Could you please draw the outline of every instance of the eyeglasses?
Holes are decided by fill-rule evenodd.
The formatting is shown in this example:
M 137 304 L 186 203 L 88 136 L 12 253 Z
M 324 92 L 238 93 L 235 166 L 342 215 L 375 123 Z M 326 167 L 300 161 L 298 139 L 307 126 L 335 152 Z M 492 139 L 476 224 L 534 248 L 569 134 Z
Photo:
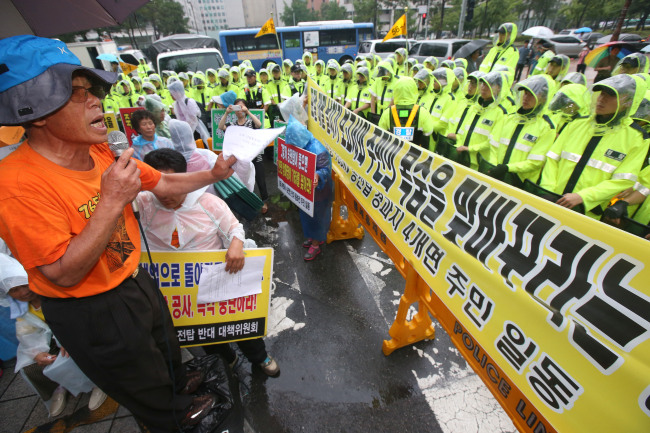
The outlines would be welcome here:
M 81 86 L 72 86 L 72 92 L 70 98 L 71 101 L 77 103 L 83 103 L 87 101 L 89 93 L 101 100 L 106 97 L 106 92 L 102 86 L 97 85 L 88 88 Z

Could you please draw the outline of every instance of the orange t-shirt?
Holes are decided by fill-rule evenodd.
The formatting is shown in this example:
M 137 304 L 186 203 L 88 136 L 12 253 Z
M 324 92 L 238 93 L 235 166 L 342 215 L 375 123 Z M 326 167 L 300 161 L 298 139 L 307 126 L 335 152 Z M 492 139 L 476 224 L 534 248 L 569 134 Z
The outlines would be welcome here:
M 15 258 L 20 262 L 28 273 L 30 289 L 41 295 L 57 298 L 80 297 L 92 296 L 112 289 L 133 273 L 139 263 L 141 249 L 138 225 L 130 205 L 126 206 L 104 251 L 96 264 L 80 283 L 72 287 L 55 286 L 36 267 L 53 263 L 64 255 L 71 239 L 82 232 L 100 199 L 101 175 L 114 161 L 114 157 L 106 143 L 93 145 L 89 152 L 96 166 L 88 171 L 75 171 L 64 168 L 50 161 L 36 152 L 25 142 L 0 163 L 0 237 L 5 240 Z M 131 159 L 138 164 L 143 191 L 155 188 L 162 174 L 141 161 Z

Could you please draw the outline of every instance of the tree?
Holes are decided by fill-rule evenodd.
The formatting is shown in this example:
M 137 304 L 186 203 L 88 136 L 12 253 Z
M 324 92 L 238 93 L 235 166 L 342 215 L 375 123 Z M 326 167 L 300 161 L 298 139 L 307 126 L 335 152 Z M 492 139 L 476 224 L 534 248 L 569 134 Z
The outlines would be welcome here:
M 178 3 L 172 0 L 153 0 L 138 11 L 138 15 L 143 18 L 140 22 L 145 21 L 152 25 L 156 39 L 160 37 L 178 33 L 188 33 L 188 18 L 184 18 L 184 14 L 183 7 Z
M 345 7 L 339 5 L 335 2 L 332 1 L 328 2 L 323 2 L 321 6 L 320 15 L 321 20 L 340 20 L 347 19 L 347 11 Z
M 375 0 L 353 0 L 354 12 L 354 21 L 358 23 L 361 22 L 370 22 L 374 24 L 376 29 L 378 24 L 377 16 L 379 8 L 379 1 Z
M 304 21 L 317 21 L 319 18 L 319 12 L 308 8 L 306 0 L 292 0 L 290 7 L 285 0 L 284 5 L 284 10 L 281 16 L 283 22 L 288 25 L 292 25 Z

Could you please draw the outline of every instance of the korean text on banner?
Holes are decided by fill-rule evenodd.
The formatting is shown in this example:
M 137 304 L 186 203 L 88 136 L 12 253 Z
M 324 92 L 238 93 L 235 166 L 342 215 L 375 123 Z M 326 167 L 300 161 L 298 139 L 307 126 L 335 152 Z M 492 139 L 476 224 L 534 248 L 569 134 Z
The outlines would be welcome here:
M 121 117 L 125 135 L 126 135 L 130 146 L 132 146 L 134 138 L 139 135 L 132 125 L 131 121 L 131 117 L 134 112 L 142 109 L 143 111 L 144 107 L 133 107 L 131 108 L 121 108 L 119 109 Z
M 226 109 L 212 109 L 211 113 L 212 127 L 212 151 L 222 151 L 225 134 L 225 132 L 218 127 L 220 120 L 225 115 Z M 264 110 L 260 109 L 249 109 L 249 112 L 260 120 L 263 129 L 264 127 Z M 228 116 L 227 121 L 232 124 L 236 124 L 237 118 L 235 113 L 231 112 Z
M 283 139 L 278 138 L 278 158 L 277 162 L 278 184 L 279 190 L 308 215 L 313 217 L 315 191 L 314 182 L 316 178 L 316 155 L 305 150 L 289 144 Z
M 202 271 L 204 267 L 225 262 L 226 250 L 203 252 L 158 252 L 152 251 L 153 267 L 149 264 L 147 254 L 143 252 L 140 265 L 158 280 L 159 287 L 168 305 L 181 346 L 195 346 L 256 338 L 266 336 L 270 302 L 270 285 L 273 268 L 273 249 L 269 248 L 245 249 L 246 259 L 263 264 L 262 270 L 261 293 L 251 294 L 218 302 L 199 304 L 197 298 Z
M 115 131 L 119 131 L 119 127 L 115 113 L 111 112 L 107 113 L 104 113 L 104 122 L 107 128 L 107 133 L 109 133 Z
M 650 271 L 645 264 L 650 253 L 650 243 L 485 176 L 404 141 L 357 116 L 318 90 L 310 79 L 309 129 L 333 154 L 334 168 L 364 213 L 372 219 L 431 289 L 419 295 L 418 302 L 433 311 L 433 300 L 446 311 L 435 314 L 458 347 L 522 431 L 597 432 L 616 431 L 635 432 L 650 431 Z

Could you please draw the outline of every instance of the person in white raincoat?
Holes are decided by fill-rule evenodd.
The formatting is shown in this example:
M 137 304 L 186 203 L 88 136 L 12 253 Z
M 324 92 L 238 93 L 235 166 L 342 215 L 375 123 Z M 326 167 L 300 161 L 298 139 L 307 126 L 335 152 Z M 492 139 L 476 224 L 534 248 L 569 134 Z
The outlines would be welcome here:
M 75 396 L 80 392 L 92 392 L 88 405 L 90 410 L 95 410 L 105 401 L 106 395 L 90 381 L 53 337 L 53 333 L 45 321 L 41 311 L 40 296 L 29 290 L 27 273 L 19 262 L 7 254 L 0 253 L 0 297 L 8 297 L 10 302 L 11 318 L 16 320 L 16 335 L 19 342 L 15 369 L 34 390 L 46 406 L 51 416 L 59 416 L 65 408 L 67 392 L 72 392 Z
M 194 138 L 201 138 L 204 143 L 208 143 L 209 134 L 207 128 L 200 119 L 201 111 L 196 101 L 190 98 L 185 95 L 185 90 L 181 82 L 175 82 L 170 84 L 168 89 L 174 101 L 173 108 L 174 113 L 177 119 L 187 122 L 192 129 L 192 131 L 199 135 Z

